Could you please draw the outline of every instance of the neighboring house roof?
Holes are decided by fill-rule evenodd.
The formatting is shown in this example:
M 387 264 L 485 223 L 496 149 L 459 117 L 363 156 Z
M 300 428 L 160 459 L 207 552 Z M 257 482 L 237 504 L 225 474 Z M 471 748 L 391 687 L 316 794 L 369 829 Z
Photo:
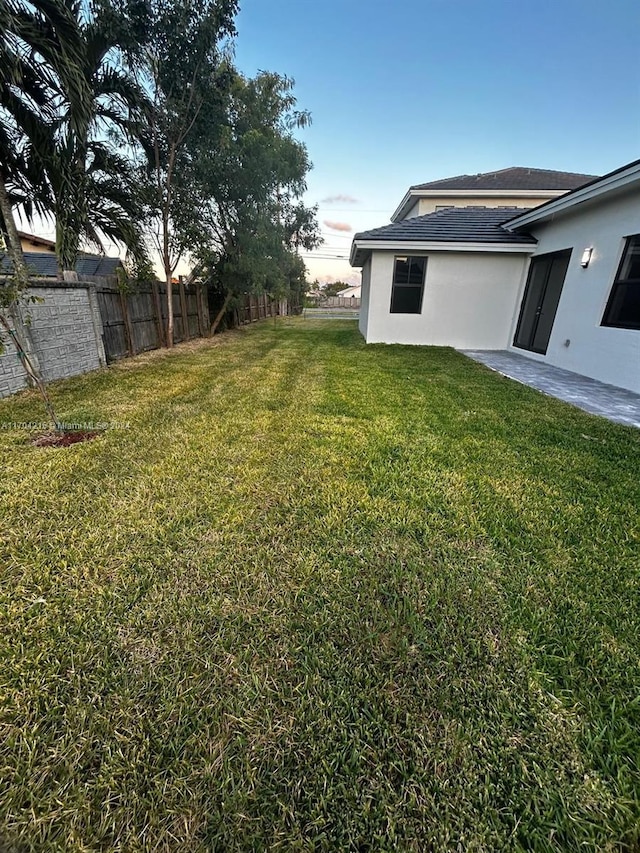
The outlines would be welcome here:
M 18 231 L 18 236 L 22 239 L 43 247 L 50 251 L 55 251 L 55 242 L 45 238 L 22 231 Z
M 76 264 L 76 271 L 80 277 L 84 275 L 99 276 L 110 276 L 116 274 L 116 269 L 122 264 L 120 259 L 85 253 L 81 253 Z M 36 277 L 51 277 L 55 278 L 58 276 L 57 259 L 55 255 L 32 252 L 25 252 L 24 257 L 28 268 Z M 9 256 L 0 257 L 0 263 L 8 272 L 13 268 Z
M 462 175 L 412 186 L 411 189 L 456 190 L 472 191 L 477 190 L 487 191 L 520 190 L 572 190 L 598 177 L 594 175 L 523 167 L 512 167 L 505 169 L 473 175 Z
M 355 234 L 353 241 L 350 262 L 356 266 L 363 262 L 366 249 L 385 248 L 411 249 L 412 244 L 422 244 L 426 248 L 452 249 L 460 244 L 470 244 L 464 248 L 476 247 L 485 251 L 491 248 L 520 248 L 536 244 L 536 239 L 527 234 L 515 233 L 503 228 L 501 224 L 518 212 L 525 212 L 523 208 L 452 207 L 421 216 L 399 221 L 386 226 Z
M 591 181 L 598 176 L 586 174 L 522 167 L 510 167 L 510 168 L 472 175 L 461 175 L 411 186 L 390 219 L 394 222 L 404 217 L 420 198 L 452 198 L 473 195 L 488 197 L 540 198 L 542 200 L 565 193 Z
M 615 196 L 633 191 L 637 192 L 640 187 L 640 159 L 629 163 L 572 191 L 529 210 L 522 211 L 505 222 L 505 228 L 518 231 L 531 225 L 543 222 L 573 209 L 579 205 L 590 205 L 603 198 L 611 199 Z
M 349 297 L 356 293 L 361 291 L 361 284 L 353 285 L 346 288 L 338 292 L 337 295 L 339 297 Z

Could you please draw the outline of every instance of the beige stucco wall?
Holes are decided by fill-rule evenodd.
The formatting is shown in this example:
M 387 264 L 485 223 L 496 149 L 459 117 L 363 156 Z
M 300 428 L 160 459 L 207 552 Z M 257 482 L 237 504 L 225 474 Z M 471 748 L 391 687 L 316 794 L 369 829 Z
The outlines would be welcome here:
M 23 252 L 41 253 L 44 254 L 51 254 L 55 253 L 55 248 L 44 245 L 44 246 L 39 242 L 34 242 L 27 238 L 21 237 L 20 240 Z
M 363 268 L 363 289 L 360 328 L 368 344 L 374 342 L 438 345 L 472 349 L 502 349 L 508 346 L 521 290 L 527 258 L 524 254 L 473 253 L 467 252 L 426 252 L 428 259 L 421 315 L 390 313 L 392 282 L 395 254 L 391 251 L 373 251 L 366 283 Z
M 623 197 L 589 207 L 581 205 L 573 213 L 557 217 L 552 223 L 527 229 L 539 240 L 535 255 L 569 249 L 573 249 L 546 354 L 542 356 L 517 348 L 513 351 L 595 379 L 640 393 L 640 330 L 604 327 L 601 323 L 624 248 L 626 236 L 640 233 L 640 197 L 631 193 Z M 583 268 L 580 263 L 585 247 L 594 247 L 588 268 Z M 514 339 L 516 316 L 509 343 Z
M 512 207 L 529 208 L 537 206 L 549 200 L 554 196 L 539 198 L 532 198 L 507 196 L 501 197 L 490 197 L 479 194 L 460 197 L 432 197 L 419 199 L 414 215 L 423 215 L 434 212 L 437 206 L 448 205 L 457 207 L 476 206 L 482 206 L 491 208 L 500 207 Z

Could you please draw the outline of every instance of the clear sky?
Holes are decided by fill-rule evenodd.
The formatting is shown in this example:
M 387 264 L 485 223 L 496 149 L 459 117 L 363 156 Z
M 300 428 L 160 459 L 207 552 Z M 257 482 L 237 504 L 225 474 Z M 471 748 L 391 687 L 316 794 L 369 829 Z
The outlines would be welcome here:
M 359 274 L 344 261 L 324 259 L 328 255 L 347 256 L 353 231 L 338 230 L 327 223 L 356 231 L 385 224 L 410 185 L 464 173 L 522 166 L 602 174 L 640 157 L 640 3 L 636 0 L 407 0 L 368 2 L 362 0 L 241 0 L 235 58 L 240 69 L 249 76 L 261 68 L 294 77 L 299 106 L 312 112 L 313 125 L 302 133 L 314 164 L 306 201 L 320 204 L 319 217 L 326 242 L 314 259 L 306 259 L 311 277 L 359 281 Z

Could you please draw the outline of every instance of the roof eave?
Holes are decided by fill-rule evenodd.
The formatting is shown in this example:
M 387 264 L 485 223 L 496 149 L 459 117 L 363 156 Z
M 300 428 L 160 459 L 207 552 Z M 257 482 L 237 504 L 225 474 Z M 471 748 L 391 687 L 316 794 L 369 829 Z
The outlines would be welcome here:
M 475 197 L 500 198 L 504 197 L 523 198 L 547 198 L 551 196 L 556 197 L 566 194 L 570 189 L 552 190 L 547 190 L 539 189 L 533 190 L 509 188 L 507 189 L 482 189 L 478 188 L 460 189 L 421 189 L 417 187 L 412 187 L 411 190 L 415 196 L 422 198 L 439 197 L 449 197 L 453 198 L 462 197 Z
M 577 206 L 588 202 L 595 201 L 605 195 L 612 194 L 630 189 L 635 184 L 640 185 L 640 159 L 600 178 L 557 199 L 552 200 L 504 222 L 502 227 L 512 232 L 528 226 L 546 221 L 557 215 L 562 214 Z
M 418 241 L 396 240 L 354 240 L 352 244 L 349 261 L 351 266 L 358 267 L 364 264 L 368 255 L 373 251 L 425 252 L 443 251 L 476 253 L 531 254 L 536 250 L 536 243 L 504 243 L 457 241 Z
M 391 222 L 395 222 L 401 219 L 405 218 L 406 213 L 410 207 L 410 202 L 416 197 L 413 188 L 409 188 L 399 205 L 391 216 Z

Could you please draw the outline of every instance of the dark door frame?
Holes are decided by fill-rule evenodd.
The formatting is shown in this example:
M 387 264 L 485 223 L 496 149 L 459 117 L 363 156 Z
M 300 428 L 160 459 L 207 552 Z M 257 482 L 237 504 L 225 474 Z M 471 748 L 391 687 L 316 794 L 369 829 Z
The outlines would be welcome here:
M 531 260 L 526 283 L 520 305 L 520 311 L 512 346 L 542 355 L 546 354 L 551 333 L 555 320 L 555 316 L 564 284 L 569 261 L 573 250 L 567 249 L 535 256 Z M 546 344 L 544 348 L 537 348 L 533 346 L 548 290 L 548 287 L 554 260 L 563 258 L 567 259 L 567 264 L 561 285 L 557 303 Z M 523 324 L 525 308 L 527 307 L 527 298 L 537 262 L 548 262 L 549 265 L 545 275 L 544 281 L 535 310 L 535 317 L 528 338 L 528 343 L 517 342 Z

